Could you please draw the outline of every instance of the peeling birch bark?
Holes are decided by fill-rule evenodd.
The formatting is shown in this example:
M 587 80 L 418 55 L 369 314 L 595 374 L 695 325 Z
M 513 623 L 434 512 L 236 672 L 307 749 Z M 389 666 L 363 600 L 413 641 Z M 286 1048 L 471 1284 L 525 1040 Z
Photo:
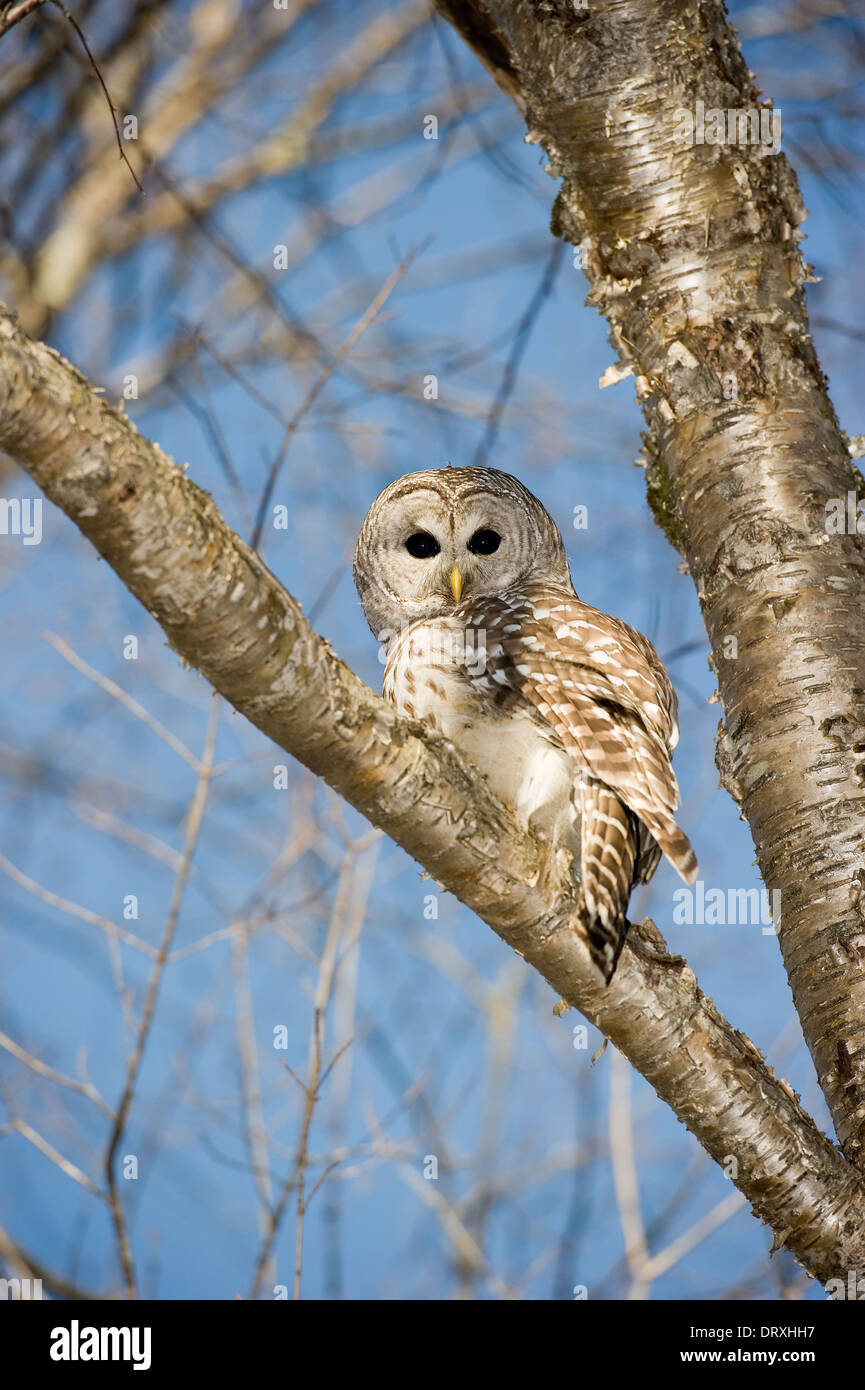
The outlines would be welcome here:
M 721 780 L 750 824 L 765 885 L 781 908 L 778 937 L 798 1014 L 842 1147 L 852 1161 L 865 1166 L 865 540 L 856 530 L 827 531 L 826 516 L 865 490 L 836 419 L 810 336 L 802 289 L 811 274 L 798 249 L 805 212 L 794 172 L 769 143 L 687 144 L 682 113 L 711 112 L 723 112 L 725 138 L 758 127 L 738 124 L 742 112 L 763 113 L 763 130 L 772 133 L 772 113 L 753 81 L 720 0 L 591 0 L 589 10 L 564 0 L 435 0 L 527 118 L 529 142 L 543 144 L 562 186 L 554 207 L 553 231 L 582 247 L 591 303 L 606 315 L 621 366 L 632 369 L 645 419 L 648 499 L 656 519 L 688 564 L 701 602 L 724 713 L 716 751 Z
M 819 1280 L 865 1271 L 865 1185 L 860 1175 L 804 1112 L 787 1083 L 775 1077 L 754 1045 L 722 1017 L 681 958 L 665 955 L 663 939 L 651 922 L 633 929 L 613 983 L 601 987 L 575 923 L 579 920 L 574 881 L 544 845 L 520 826 L 452 747 L 422 726 L 404 721 L 349 670 L 307 624 L 298 605 L 257 556 L 228 528 L 212 500 L 155 444 L 144 439 L 121 411 L 109 406 L 57 352 L 27 338 L 7 311 L 0 309 L 0 443 L 80 529 L 163 628 L 174 650 L 266 735 L 316 773 L 418 860 L 444 888 L 454 893 L 620 1049 L 720 1164 L 735 1158 L 735 1182 L 776 1237 Z

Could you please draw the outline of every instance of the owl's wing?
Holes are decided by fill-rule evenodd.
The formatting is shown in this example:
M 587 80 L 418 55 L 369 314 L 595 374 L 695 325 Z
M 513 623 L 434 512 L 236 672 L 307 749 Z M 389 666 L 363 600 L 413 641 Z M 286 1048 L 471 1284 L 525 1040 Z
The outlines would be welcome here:
M 470 622 L 484 627 L 486 641 L 485 682 L 519 692 L 550 725 L 583 774 L 611 789 L 651 834 L 684 879 L 692 881 L 697 865 L 691 846 L 673 818 L 680 796 L 670 757 L 678 736 L 676 697 L 665 670 L 651 643 L 627 624 L 580 601 L 571 589 L 539 582 L 505 598 L 484 599 L 474 610 Z

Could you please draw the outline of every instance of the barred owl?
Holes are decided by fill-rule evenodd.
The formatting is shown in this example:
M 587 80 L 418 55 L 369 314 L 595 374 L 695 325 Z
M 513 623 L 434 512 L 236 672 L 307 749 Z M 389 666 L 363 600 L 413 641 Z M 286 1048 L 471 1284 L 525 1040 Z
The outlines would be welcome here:
M 542 504 L 514 477 L 489 468 L 449 468 L 405 474 L 379 494 L 363 523 L 354 558 L 355 582 L 368 624 L 387 650 L 383 693 L 404 715 L 425 721 L 450 740 L 484 774 L 493 792 L 541 835 L 567 850 L 578 868 L 590 955 L 607 983 L 612 978 L 628 927 L 627 910 L 632 887 L 651 878 L 663 852 L 686 882 L 693 882 L 698 866 L 689 841 L 673 820 L 680 797 L 670 758 L 678 738 L 676 695 L 653 645 L 629 625 L 581 601 L 573 588 L 560 532 Z

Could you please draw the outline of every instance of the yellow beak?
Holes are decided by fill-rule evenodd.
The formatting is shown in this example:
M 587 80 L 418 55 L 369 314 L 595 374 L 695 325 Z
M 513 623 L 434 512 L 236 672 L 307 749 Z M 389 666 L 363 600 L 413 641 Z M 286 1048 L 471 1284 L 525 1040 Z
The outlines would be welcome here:
M 450 576 L 450 585 L 455 602 L 459 602 L 463 587 L 463 581 L 461 573 L 456 566 L 452 570 Z

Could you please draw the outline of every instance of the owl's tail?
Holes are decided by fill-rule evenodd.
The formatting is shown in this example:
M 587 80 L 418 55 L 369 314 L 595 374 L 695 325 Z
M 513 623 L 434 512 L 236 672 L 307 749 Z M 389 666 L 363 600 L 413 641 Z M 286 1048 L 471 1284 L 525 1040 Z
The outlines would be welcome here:
M 598 781 L 584 781 L 581 790 L 581 886 L 586 909 L 586 922 L 590 955 L 607 983 L 612 979 L 628 930 L 627 909 L 634 878 L 639 842 L 639 827 L 636 818 L 609 787 Z
M 650 816 L 638 816 L 624 804 L 613 790 L 601 782 L 585 781 L 581 790 L 581 885 L 586 908 L 588 943 L 591 957 L 608 984 L 613 975 L 628 931 L 627 910 L 634 881 L 649 881 L 662 851 L 686 883 L 694 882 L 698 871 L 697 859 L 687 837 L 674 822 Z
M 698 861 L 688 838 L 674 822 L 652 818 L 646 821 L 647 827 L 663 853 L 683 880 L 689 884 L 695 881 L 698 871 Z M 645 819 L 641 814 L 641 821 Z

